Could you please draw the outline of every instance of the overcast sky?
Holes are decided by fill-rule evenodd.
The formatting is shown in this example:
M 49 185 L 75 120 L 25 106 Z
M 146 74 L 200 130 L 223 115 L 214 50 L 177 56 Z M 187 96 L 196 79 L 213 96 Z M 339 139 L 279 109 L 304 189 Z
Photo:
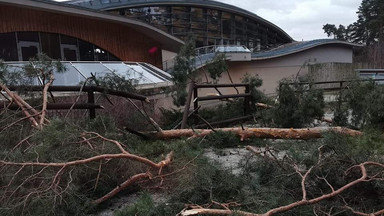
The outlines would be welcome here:
M 339 24 L 348 25 L 358 20 L 356 12 L 362 1 L 363 0 L 216 0 L 226 3 L 245 9 L 256 14 L 278 26 L 289 34 L 294 39 L 299 41 L 304 40 L 310 40 L 322 38 L 327 38 L 322 29 L 323 25 L 327 23 L 339 25 Z
M 356 12 L 362 1 L 363 0 L 216 0 L 226 3 L 245 9 L 256 14 L 278 26 L 289 34 L 294 39 L 299 41 L 304 40 L 310 40 L 322 38 L 326 38 L 327 36 L 322 29 L 323 25 L 328 23 L 337 25 L 341 24 L 345 25 L 349 25 L 357 20 L 357 16 Z

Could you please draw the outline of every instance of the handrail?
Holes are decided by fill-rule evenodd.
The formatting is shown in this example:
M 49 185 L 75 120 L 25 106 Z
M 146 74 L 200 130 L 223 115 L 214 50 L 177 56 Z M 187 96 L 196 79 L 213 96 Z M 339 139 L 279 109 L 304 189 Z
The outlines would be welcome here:
M 146 96 L 128 92 L 114 90 L 97 86 L 58 86 L 52 85 L 54 86 L 49 86 L 48 91 L 59 92 L 77 92 L 81 91 L 86 92 L 95 92 L 104 93 L 116 96 L 124 97 L 138 100 L 142 101 L 146 101 L 148 100 Z M 26 85 L 22 85 L 18 86 L 8 86 L 8 87 L 11 91 L 18 90 L 36 91 L 40 91 L 43 90 L 44 86 Z
M 200 47 L 195 49 L 195 58 L 200 58 L 205 55 L 216 53 L 232 53 L 236 52 L 241 53 L 247 52 L 245 53 L 251 53 L 251 52 L 246 46 L 242 45 L 209 45 L 211 46 L 206 46 Z M 173 68 L 175 59 L 175 57 L 172 58 L 162 62 L 163 68 L 163 70 L 167 71 Z M 233 49 L 236 48 L 238 49 Z M 238 50 L 241 49 L 243 50 Z
M 380 81 L 384 81 L 384 79 L 356 79 L 354 80 L 348 80 L 332 81 L 327 81 L 311 82 L 301 82 L 293 83 L 295 82 L 289 83 L 287 84 L 292 85 L 297 84 L 301 85 L 318 84 L 326 84 L 341 83 L 350 82 L 361 81 L 365 82 L 366 81 L 374 81 L 372 82 Z

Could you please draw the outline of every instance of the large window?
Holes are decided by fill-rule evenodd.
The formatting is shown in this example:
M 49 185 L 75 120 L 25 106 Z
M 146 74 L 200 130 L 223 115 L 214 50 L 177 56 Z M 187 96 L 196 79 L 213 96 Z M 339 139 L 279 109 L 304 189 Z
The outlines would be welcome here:
M 0 59 L 2 59 L 5 61 L 12 61 L 16 59 L 18 59 L 17 45 L 16 41 L 16 37 L 14 33 L 2 33 L 4 34 L 0 34 L 0 44 L 1 42 L 0 49 Z
M 188 34 L 192 33 L 196 38 L 196 47 L 216 44 L 233 45 L 243 45 L 247 46 L 253 50 L 258 51 L 286 43 L 291 41 L 275 31 L 264 31 L 268 27 L 255 19 L 238 14 L 202 6 L 201 7 L 184 5 L 171 4 L 166 6 L 159 6 L 127 8 L 113 9 L 109 12 L 132 18 L 139 19 L 149 23 L 156 27 L 165 31 L 183 40 Z
M 54 59 L 59 59 L 69 61 L 118 61 L 119 59 L 107 51 L 95 45 L 79 39 L 65 35 L 40 32 L 15 32 L 11 33 L 0 33 L 0 59 L 7 61 L 27 61 L 31 58 L 36 56 L 39 53 L 44 53 Z

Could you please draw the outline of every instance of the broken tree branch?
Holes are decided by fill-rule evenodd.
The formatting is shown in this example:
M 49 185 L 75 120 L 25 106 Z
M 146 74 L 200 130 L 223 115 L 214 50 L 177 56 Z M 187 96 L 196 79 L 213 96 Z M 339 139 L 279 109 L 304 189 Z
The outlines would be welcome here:
M 51 167 L 67 167 L 72 166 L 89 163 L 90 162 L 97 161 L 105 159 L 126 158 L 129 159 L 145 164 L 149 166 L 157 169 L 169 164 L 171 161 L 173 156 L 173 152 L 170 152 L 167 156 L 165 160 L 158 163 L 156 163 L 146 158 L 142 157 L 132 154 L 127 153 L 113 154 L 103 154 L 83 159 L 79 160 L 64 162 L 58 163 L 30 162 L 19 162 L 21 163 L 0 160 L 0 165 L 4 165 L 25 166 L 39 166 L 46 167 L 44 166 Z
M 303 199 L 284 206 L 282 206 L 272 209 L 267 212 L 262 214 L 258 214 L 249 212 L 238 211 L 232 210 L 210 209 L 206 209 L 202 208 L 198 209 L 184 210 L 180 213 L 181 216 L 202 215 L 212 214 L 219 215 L 230 215 L 235 214 L 243 216 L 269 216 L 288 211 L 294 208 L 301 206 L 314 204 L 319 202 L 336 196 L 340 194 L 346 190 L 360 183 L 371 180 L 376 180 L 367 174 L 367 167 L 372 166 L 382 168 L 384 169 L 384 164 L 379 163 L 375 162 L 365 162 L 358 165 L 352 167 L 347 170 L 347 172 L 351 171 L 352 169 L 359 168 L 361 173 L 361 177 L 346 184 L 338 189 L 326 194 L 307 200 L 306 194 L 305 183 L 310 172 L 312 168 L 310 169 L 303 175 L 299 172 L 298 172 L 302 178 L 302 183 L 301 181 L 303 195 Z M 353 209 L 349 208 L 353 213 L 360 215 L 381 215 L 384 213 L 384 209 L 378 211 L 372 214 L 367 214 L 355 211 Z
M 98 199 L 93 201 L 92 203 L 97 204 L 99 204 L 105 201 L 114 196 L 121 191 L 131 185 L 140 180 L 148 178 L 151 178 L 151 173 L 148 172 L 144 173 L 136 174 L 124 182 L 102 197 Z
M 14 93 L 8 89 L 8 87 L 1 83 L 0 82 L 0 87 L 6 92 L 8 96 L 12 98 L 12 99 L 22 110 L 25 115 L 31 122 L 33 126 L 33 127 L 38 128 L 39 125 L 35 118 L 29 113 L 27 108 L 24 105 Z
M 46 115 L 48 99 L 47 95 L 49 86 L 53 83 L 54 79 L 54 77 L 52 73 L 51 72 L 48 82 L 44 84 L 44 86 L 42 94 L 43 103 L 42 104 L 41 116 L 40 119 L 39 126 L 42 130 L 45 119 L 45 115 Z

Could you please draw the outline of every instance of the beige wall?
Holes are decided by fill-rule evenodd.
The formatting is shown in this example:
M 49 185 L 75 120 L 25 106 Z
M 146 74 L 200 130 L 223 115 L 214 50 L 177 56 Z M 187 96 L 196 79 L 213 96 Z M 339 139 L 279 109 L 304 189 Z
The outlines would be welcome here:
M 228 62 L 229 72 L 234 83 L 240 83 L 242 77 L 246 74 L 253 75 L 257 75 L 263 80 L 263 84 L 260 88 L 266 95 L 274 95 L 279 81 L 284 78 L 295 77 L 297 75 L 304 75 L 308 73 L 308 68 L 304 65 L 308 64 L 312 64 L 336 62 L 341 63 L 352 63 L 352 48 L 343 46 L 331 45 L 325 45 L 320 47 L 316 47 L 308 50 L 297 53 L 271 59 L 236 62 Z M 227 73 L 224 73 L 218 83 L 231 83 Z M 199 75 L 202 82 L 207 82 L 202 68 Z M 234 93 L 233 89 L 223 89 L 223 93 L 230 92 Z M 198 93 L 207 94 L 212 91 L 203 90 Z M 208 82 L 213 81 L 209 79 Z
M 259 60 L 236 62 L 228 62 L 230 75 L 234 83 L 240 83 L 243 76 L 247 73 L 251 75 L 257 75 L 263 79 L 263 85 L 259 88 L 265 93 L 271 96 L 273 96 L 278 85 L 278 81 L 286 77 L 294 77 L 300 69 L 299 75 L 303 75 L 308 73 L 308 68 L 304 67 L 300 70 L 304 63 L 313 64 L 336 62 L 343 63 L 352 63 L 352 48 L 335 46 L 335 45 L 333 46 L 326 46 L 314 48 L 309 50 L 294 54 L 267 60 Z M 173 105 L 171 95 L 160 94 L 150 97 L 151 101 L 155 104 L 154 109 L 155 116 L 160 115 L 159 109 L 160 107 L 168 109 L 172 108 L 181 109 L 184 108 L 177 108 Z M 198 79 L 199 83 L 213 82 L 206 73 L 204 68 L 199 70 Z M 215 89 L 199 89 L 199 96 L 206 96 L 216 94 L 218 93 Z M 216 100 L 218 101 L 207 101 L 198 103 L 204 107 L 228 102 Z M 237 93 L 234 88 L 218 88 L 222 94 L 233 94 Z M 223 73 L 222 77 L 220 78 L 219 83 L 231 83 L 229 78 L 228 73 Z M 244 93 L 244 88 L 237 88 L 240 93 Z

